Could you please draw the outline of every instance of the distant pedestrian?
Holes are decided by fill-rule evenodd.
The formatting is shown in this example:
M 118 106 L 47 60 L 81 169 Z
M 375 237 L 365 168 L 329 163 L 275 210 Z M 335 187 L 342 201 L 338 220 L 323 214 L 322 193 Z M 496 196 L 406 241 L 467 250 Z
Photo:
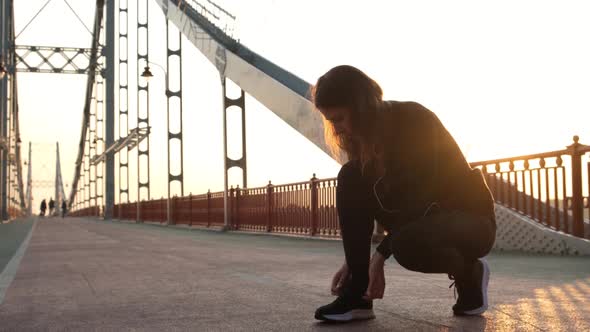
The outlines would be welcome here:
M 66 214 L 67 210 L 67 204 L 65 200 L 62 201 L 61 210 L 62 218 L 64 218 Z
M 45 216 L 45 213 L 47 208 L 47 204 L 45 199 L 43 199 L 40 206 L 40 216 Z
M 496 229 L 493 198 L 479 169 L 472 169 L 453 138 L 433 112 L 415 102 L 386 101 L 382 99 L 382 90 L 376 82 L 361 71 L 351 66 L 337 66 L 319 78 L 312 93 L 314 104 L 324 117 L 326 128 L 326 139 L 336 152 L 345 151 L 349 161 L 343 165 L 338 175 L 336 202 L 345 257 L 345 261 L 335 274 L 332 281 L 332 293 L 338 297 L 335 301 L 318 309 L 315 315 L 316 319 L 343 321 L 374 318 L 372 300 L 383 298 L 385 287 L 384 263 L 392 254 L 402 267 L 416 272 L 448 274 L 458 292 L 458 300 L 452 308 L 455 315 L 479 315 L 488 309 L 487 290 L 490 268 L 482 257 L 488 254 L 494 243 Z M 387 230 L 387 235 L 371 257 L 371 242 L 375 219 Z
M 49 216 L 53 216 L 53 215 L 55 208 L 55 201 L 51 198 L 50 197 L 49 206 Z

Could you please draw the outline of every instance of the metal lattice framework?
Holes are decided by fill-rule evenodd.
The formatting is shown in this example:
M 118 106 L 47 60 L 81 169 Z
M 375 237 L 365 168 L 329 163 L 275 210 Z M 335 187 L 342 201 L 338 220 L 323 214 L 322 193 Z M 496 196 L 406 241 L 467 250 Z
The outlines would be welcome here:
M 150 128 L 148 127 L 146 128 L 135 128 L 130 131 L 126 137 L 120 139 L 114 143 L 107 149 L 102 153 L 98 155 L 93 156 L 90 160 L 90 165 L 95 165 L 105 160 L 108 154 L 116 153 L 120 151 L 125 148 L 130 150 L 134 148 L 138 145 L 145 139 L 149 136 L 150 132 Z
M 16 72 L 54 73 L 77 74 L 87 74 L 91 69 L 90 65 L 92 49 L 90 48 L 51 47 L 45 46 L 34 46 L 16 45 L 13 50 L 15 55 L 16 63 Z M 100 72 L 103 68 L 97 67 L 94 69 Z
M 149 104 L 150 96 L 149 82 L 140 78 L 140 76 L 144 68 L 149 66 L 149 9 L 148 0 L 137 0 L 137 45 L 136 43 L 137 52 L 137 128 L 150 128 L 150 108 Z M 142 220 L 140 211 L 142 200 L 148 200 L 151 198 L 150 185 L 150 140 L 148 135 L 142 144 L 138 144 L 137 157 L 137 194 L 136 219 L 139 223 Z
M 0 220 L 11 218 L 24 212 L 26 205 L 24 195 L 22 176 L 20 141 L 20 131 L 18 110 L 17 75 L 15 70 L 16 56 L 11 50 L 15 38 L 14 21 L 14 8 L 12 0 L 2 0 L 0 4 L 0 63 L 3 71 L 0 77 L 0 145 L 0 162 L 1 166 L 0 173 L 0 181 L 1 185 L 0 192 Z
M 104 150 L 103 147 L 104 142 L 102 126 L 103 122 L 103 116 L 105 107 L 104 102 L 104 94 L 105 90 L 103 77 L 99 75 L 97 78 L 95 86 L 95 99 L 94 107 L 91 108 L 88 141 L 88 159 L 86 160 L 88 167 L 88 171 L 87 175 L 89 180 L 89 198 L 88 202 L 90 206 L 100 206 L 99 202 L 102 198 L 102 180 L 103 176 L 102 168 L 96 163 L 91 163 L 92 159 L 99 155 Z
M 245 91 L 240 89 L 240 96 L 235 99 L 229 98 L 227 91 L 227 77 L 221 76 L 223 100 L 223 126 L 224 138 L 223 142 L 224 148 L 224 187 L 226 192 L 228 188 L 229 169 L 233 167 L 237 167 L 242 169 L 242 188 L 247 188 L 247 162 L 245 112 Z M 241 122 L 241 159 L 231 159 L 228 154 L 227 129 L 227 114 L 230 107 L 239 107 Z M 229 221 L 226 213 L 224 221 L 225 227 L 229 227 Z M 224 199 L 224 203 L 227 207 L 227 195 Z
M 114 201 L 114 155 L 119 154 L 119 201 L 129 199 L 129 178 L 128 161 L 129 151 L 138 146 L 138 158 L 149 153 L 149 137 L 150 130 L 147 112 L 140 111 L 138 106 L 138 127 L 129 131 L 129 108 L 128 104 L 129 94 L 128 69 L 128 1 L 119 2 L 118 12 L 119 24 L 119 51 L 118 66 L 119 76 L 118 87 L 114 82 L 116 75 L 115 46 L 115 16 L 116 9 L 113 2 L 98 0 L 93 35 L 93 46 L 90 53 L 90 64 L 96 67 L 86 70 L 89 76 L 86 95 L 86 102 L 78 156 L 72 189 L 70 196 L 70 203 L 75 199 L 75 207 L 101 207 L 104 193 L 104 214 L 106 218 L 112 217 Z M 139 23 L 142 18 L 138 15 L 138 30 L 142 31 L 141 37 L 138 31 L 138 43 L 145 38 L 147 43 L 147 3 L 140 0 L 138 6 L 145 4 L 146 14 L 144 23 Z M 114 90 L 119 89 L 118 140 L 114 140 L 114 117 L 115 101 Z M 138 93 L 138 103 L 142 99 L 144 105 L 148 105 L 147 84 L 141 88 L 143 93 Z M 142 181 L 138 174 L 138 182 L 147 186 L 149 199 L 149 158 L 147 158 L 148 174 L 147 181 Z M 147 66 L 147 49 L 141 55 Z M 100 54 L 105 56 L 98 56 L 101 45 L 104 45 Z M 102 29 L 103 21 L 106 29 Z M 138 160 L 138 169 L 141 164 Z
M 98 205 L 96 190 L 99 180 L 97 165 L 104 162 L 106 170 L 104 181 L 107 182 L 105 213 L 106 218 L 111 217 L 109 195 L 114 195 L 108 184 L 111 179 L 112 166 L 110 161 L 118 153 L 119 163 L 119 202 L 129 202 L 129 151 L 137 146 L 137 220 L 141 221 L 140 207 L 142 199 L 150 199 L 150 178 L 149 137 L 150 131 L 149 116 L 149 84 L 139 75 L 152 64 L 162 68 L 166 76 L 168 164 L 168 211 L 170 212 L 170 198 L 173 194 L 184 195 L 182 112 L 182 31 L 177 28 L 178 23 L 167 20 L 166 29 L 167 60 L 165 68 L 149 61 L 148 0 L 137 0 L 137 127 L 129 130 L 129 68 L 130 60 L 128 56 L 129 48 L 128 42 L 129 14 L 128 1 L 120 1 L 118 7 L 118 34 L 115 31 L 113 22 L 117 8 L 108 3 L 105 10 L 106 24 L 104 51 L 106 63 L 95 82 L 99 84 L 103 77 L 106 84 L 105 109 L 105 149 L 101 154 L 92 138 L 98 135 L 98 126 L 92 127 L 90 119 L 97 120 L 97 113 L 91 113 L 86 106 L 76 175 L 72 187 L 72 198 L 79 192 L 78 207 Z M 236 18 L 210 0 L 205 6 L 195 0 L 190 5 L 200 7 L 200 12 L 217 25 L 224 19 L 232 21 Z M 110 134 L 114 104 L 113 99 L 108 95 L 118 88 L 118 140 L 114 141 Z M 226 110 L 231 105 L 240 107 L 242 111 L 242 127 L 245 136 L 244 111 L 244 90 L 236 101 L 226 97 L 224 80 L 224 106 Z M 246 167 L 245 140 L 243 140 L 243 157 L 239 160 L 227 159 L 227 169 L 236 166 L 241 167 L 244 172 L 243 186 L 246 186 Z M 118 35 L 119 54 L 117 64 L 114 54 L 115 35 Z M 172 1 L 170 5 L 189 8 L 187 3 Z M 95 26 L 95 38 L 100 35 L 100 26 Z M 97 22 L 102 22 L 103 17 L 97 11 Z M 227 24 L 223 29 L 224 33 L 229 33 Z M 83 180 L 79 187 L 76 182 L 78 178 Z M 94 86 L 94 77 L 88 82 Z M 115 65 L 118 70 L 118 76 L 114 73 Z M 96 5 L 102 10 L 99 0 Z M 118 86 L 113 81 L 118 77 Z M 172 189 L 172 183 L 179 186 Z M 87 71 L 92 76 L 92 68 Z M 167 220 L 173 222 L 169 214 Z M 204 34 L 204 39 L 211 38 Z
M 48 47 L 23 47 L 13 52 L 19 54 L 19 67 L 24 71 L 60 73 L 86 73 L 88 79 L 79 150 L 70 196 L 70 204 L 79 192 L 77 206 L 98 205 L 99 192 L 104 192 L 104 218 L 112 218 L 115 207 L 115 155 L 118 155 L 119 177 L 118 183 L 119 203 L 129 203 L 129 151 L 137 146 L 137 209 L 136 220 L 141 221 L 141 202 L 150 198 L 150 111 L 149 86 L 140 73 L 149 71 L 149 29 L 148 0 L 137 0 L 136 13 L 131 14 L 128 0 L 112 1 L 96 0 L 96 11 L 91 49 Z M 243 187 L 247 186 L 245 127 L 245 94 L 250 94 L 311 141 L 329 153 L 324 141 L 320 116 L 314 111 L 308 96 L 309 84 L 240 44 L 233 36 L 232 23 L 235 17 L 210 0 L 153 0 L 160 8 L 166 20 L 166 65 L 163 69 L 166 77 L 167 117 L 167 141 L 168 223 L 174 223 L 170 207 L 172 193 L 184 195 L 182 107 L 182 43 L 184 39 L 193 44 L 219 71 L 223 91 L 225 188 L 224 193 L 227 202 L 227 170 L 232 167 L 240 167 L 243 171 Z M 240 109 L 242 125 L 242 158 L 230 159 L 227 153 L 227 132 L 225 116 L 230 107 Z M 129 18 L 137 17 L 137 59 L 130 59 L 128 38 Z M 129 81 L 129 68 L 134 60 L 137 66 L 137 105 L 129 105 L 132 85 Z M 242 91 L 237 99 L 229 98 L 226 92 L 226 78 L 237 84 Z M 104 90 L 103 107 L 91 114 L 92 102 L 98 102 L 97 95 L 92 94 L 99 84 Z M 137 127 L 130 130 L 130 115 L 135 110 L 137 117 Z M 98 65 L 99 58 L 104 59 L 104 65 Z M 105 186 L 104 190 L 98 190 L 99 183 Z M 226 203 L 224 207 L 227 216 L 229 207 Z M 96 143 L 99 136 L 102 148 Z M 114 131 L 118 125 L 118 134 Z
M 85 180 L 83 176 L 85 148 L 87 144 L 88 127 L 90 122 L 90 111 L 92 106 L 93 94 L 95 88 L 96 74 L 96 69 L 98 61 L 98 53 L 100 36 L 102 29 L 102 25 L 104 9 L 104 0 L 97 0 L 96 5 L 96 11 L 93 29 L 92 51 L 90 57 L 90 69 L 88 72 L 88 77 L 86 89 L 85 105 L 84 106 L 82 124 L 78 154 L 77 156 L 71 190 L 68 202 L 71 208 L 74 203 L 77 207 L 84 203 L 84 199 L 81 199 L 78 194 L 85 194 L 83 189 Z M 79 182 L 82 177 L 82 185 L 79 187 Z
M 128 10 L 128 1 L 119 1 L 119 55 L 119 105 L 118 132 L 119 140 L 124 139 L 128 136 L 129 128 L 129 55 L 128 53 L 129 49 L 129 40 L 128 31 L 129 27 Z M 118 154 L 119 166 L 118 180 L 119 192 L 119 203 L 129 202 L 129 148 L 124 146 Z
M 182 36 L 180 31 L 170 24 L 167 19 L 166 24 L 167 35 L 166 42 L 167 47 L 166 78 L 167 114 L 167 123 L 168 133 L 167 137 L 168 177 L 168 182 L 167 219 L 169 223 L 172 222 L 170 204 L 170 200 L 172 193 L 171 183 L 178 182 L 180 187 L 180 196 L 184 195 L 183 153 L 183 118 L 182 113 L 183 109 L 182 98 Z M 171 150 L 176 147 L 180 153 L 180 163 L 177 174 L 173 174 L 171 164 Z M 171 122 L 176 120 L 179 124 L 178 131 L 173 132 Z M 177 117 L 176 119 L 171 119 L 171 113 Z M 174 73 L 171 73 L 172 68 L 176 69 Z M 178 48 L 172 50 L 173 45 Z M 174 67 L 172 63 L 177 64 Z

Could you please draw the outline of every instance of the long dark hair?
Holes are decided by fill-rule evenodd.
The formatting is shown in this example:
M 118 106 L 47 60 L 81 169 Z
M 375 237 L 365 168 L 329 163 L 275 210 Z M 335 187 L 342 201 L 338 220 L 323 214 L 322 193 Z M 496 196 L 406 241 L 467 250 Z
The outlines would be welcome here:
M 381 145 L 377 136 L 377 113 L 382 104 L 382 89 L 373 79 L 357 68 L 347 65 L 342 65 L 333 68 L 320 77 L 312 90 L 312 100 L 317 109 L 333 107 L 342 107 L 351 111 L 352 135 L 337 135 L 331 122 L 324 118 L 325 140 L 334 154 L 340 157 L 342 151 L 346 152 L 349 159 L 361 161 L 363 173 L 367 171 L 378 174 L 383 172 Z

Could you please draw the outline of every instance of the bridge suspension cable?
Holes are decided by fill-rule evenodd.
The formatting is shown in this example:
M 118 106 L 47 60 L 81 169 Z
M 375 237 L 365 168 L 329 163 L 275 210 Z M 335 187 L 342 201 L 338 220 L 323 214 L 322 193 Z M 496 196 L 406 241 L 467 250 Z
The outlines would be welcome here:
M 98 53 L 100 37 L 102 26 L 105 0 L 97 0 L 96 4 L 95 21 L 94 19 L 92 45 L 91 49 L 89 71 L 87 81 L 85 103 L 83 111 L 83 115 L 78 154 L 76 160 L 70 195 L 68 200 L 69 208 L 71 208 L 77 193 L 81 170 L 82 163 L 84 156 L 85 145 L 87 132 L 90 119 L 90 111 L 93 94 L 93 90 L 96 78 L 96 69 L 98 61 Z

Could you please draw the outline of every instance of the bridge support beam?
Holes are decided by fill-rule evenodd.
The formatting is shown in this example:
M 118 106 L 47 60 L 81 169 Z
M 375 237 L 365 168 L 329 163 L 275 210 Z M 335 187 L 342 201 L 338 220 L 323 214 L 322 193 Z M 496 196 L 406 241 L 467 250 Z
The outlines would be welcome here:
M 105 104 L 105 113 L 104 117 L 105 125 L 105 149 L 108 149 L 114 142 L 114 130 L 115 104 L 114 100 L 115 88 L 115 70 L 116 66 L 115 59 L 115 13 L 117 9 L 115 5 L 116 0 L 106 0 L 106 47 L 106 62 L 105 79 L 106 83 Z M 105 220 L 112 219 L 113 216 L 115 183 L 114 160 L 114 153 L 106 155 L 105 168 L 105 199 L 104 216 Z
M 128 66 L 129 62 L 128 49 L 128 1 L 119 1 L 119 10 L 118 14 L 119 22 L 119 35 L 118 39 L 119 45 L 119 59 L 118 63 L 119 77 L 119 105 L 118 128 L 118 138 L 123 139 L 129 136 L 129 120 L 128 116 L 129 86 L 128 78 L 129 74 Z M 119 164 L 118 179 L 119 195 L 118 204 L 129 203 L 129 150 L 126 146 L 118 154 Z M 116 218 L 121 219 L 122 208 L 119 208 Z
M 184 196 L 183 171 L 183 131 L 182 82 L 182 36 L 179 30 L 167 20 L 166 22 L 167 46 L 166 79 L 167 117 L 168 177 L 167 212 L 167 224 L 175 224 L 174 217 L 172 214 L 171 199 L 172 191 L 171 184 L 178 181 L 180 188 L 180 196 Z M 175 168 L 171 166 L 171 151 L 175 151 L 181 155 L 174 155 Z M 172 170 L 173 168 L 177 170 L 174 175 Z M 175 132 L 171 129 L 176 128 Z
M 97 154 L 96 146 L 97 144 L 97 117 L 99 110 L 103 103 L 102 98 L 103 85 L 102 78 L 99 76 L 96 83 L 95 107 L 90 109 L 88 128 L 88 133 L 86 143 L 88 147 L 87 162 L 88 160 L 88 171 L 89 185 L 88 189 L 89 195 L 89 207 L 93 207 L 98 206 L 96 196 L 97 178 L 97 166 L 90 162 Z
M 148 0 L 138 0 L 137 3 L 137 102 L 137 128 L 150 128 L 149 87 L 149 81 L 140 76 L 145 67 L 149 66 L 149 11 Z M 150 141 L 149 136 L 137 146 L 137 193 L 136 222 L 142 222 L 141 209 L 141 201 L 150 199 Z
M 229 169 L 233 167 L 238 167 L 242 169 L 242 188 L 247 188 L 247 165 L 246 142 L 245 109 L 245 95 L 244 90 L 241 90 L 239 98 L 233 99 L 229 98 L 227 94 L 227 78 L 222 75 L 221 77 L 223 100 L 223 133 L 224 155 L 224 228 L 229 230 L 232 226 L 228 198 L 228 185 Z M 242 154 L 240 159 L 229 159 L 227 145 L 227 110 L 233 106 L 240 108 L 241 112 L 241 131 L 242 135 L 241 139 L 242 147 Z
M 0 60 L 9 73 L 12 64 L 8 63 L 10 58 L 9 54 L 10 50 L 10 30 L 12 18 L 12 0 L 1 0 L 0 39 Z M 0 163 L 0 219 L 5 220 L 9 219 L 8 212 L 8 203 L 7 199 L 8 179 L 7 174 L 9 161 L 7 149 L 2 149 Z M 7 125 L 9 108 L 8 99 L 8 94 L 9 74 L 8 72 L 0 81 L 0 136 L 3 141 L 7 141 Z

